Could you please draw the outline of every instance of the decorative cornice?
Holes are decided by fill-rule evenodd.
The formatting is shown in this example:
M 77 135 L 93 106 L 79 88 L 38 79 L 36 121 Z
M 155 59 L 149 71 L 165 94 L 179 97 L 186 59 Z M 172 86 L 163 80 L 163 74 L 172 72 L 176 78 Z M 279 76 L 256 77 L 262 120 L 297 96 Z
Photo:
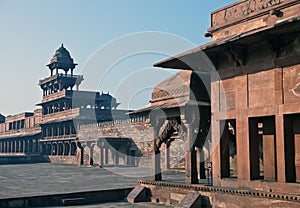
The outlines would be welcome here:
M 245 1 L 240 1 L 236 3 L 221 9 L 212 12 L 211 17 L 211 27 L 210 31 L 217 28 L 234 22 L 238 22 L 239 20 L 247 18 L 266 12 L 272 8 L 290 2 L 290 0 L 247 0 Z

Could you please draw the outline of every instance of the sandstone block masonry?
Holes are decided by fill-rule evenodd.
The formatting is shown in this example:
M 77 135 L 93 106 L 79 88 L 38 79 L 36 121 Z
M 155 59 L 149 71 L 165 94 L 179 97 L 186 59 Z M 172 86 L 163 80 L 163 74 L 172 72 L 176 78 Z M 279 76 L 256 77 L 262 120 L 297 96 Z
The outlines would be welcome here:
M 103 154 L 108 158 L 103 159 L 104 165 L 132 165 L 151 168 L 152 143 L 154 134 L 153 129 L 148 119 L 142 118 L 133 118 L 130 119 L 84 125 L 79 126 L 77 132 L 79 141 L 84 145 L 84 164 L 88 164 L 92 158 L 94 164 L 101 164 L 100 148 L 104 147 L 108 152 Z M 162 167 L 166 166 L 165 162 L 166 148 L 169 148 L 170 160 L 170 168 L 184 168 L 185 144 L 183 140 L 184 139 L 176 138 L 169 147 L 163 146 L 161 153 L 162 159 Z M 99 141 L 104 141 L 106 145 L 99 145 Z M 129 145 L 125 142 L 125 138 L 130 143 Z M 135 161 L 130 163 L 129 161 Z

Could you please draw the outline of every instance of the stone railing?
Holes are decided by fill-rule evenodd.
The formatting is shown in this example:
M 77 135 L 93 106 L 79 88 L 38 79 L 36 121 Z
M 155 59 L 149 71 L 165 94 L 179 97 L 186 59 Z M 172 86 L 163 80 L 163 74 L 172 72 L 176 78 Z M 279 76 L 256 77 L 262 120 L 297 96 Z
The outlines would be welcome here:
M 16 136 L 25 135 L 23 136 L 37 134 L 41 132 L 41 130 L 40 126 L 35 126 L 37 127 L 27 128 L 19 129 L 15 130 L 11 130 L 3 132 L 0 133 L 0 139 L 3 138 Z
M 67 95 L 67 91 L 66 90 L 62 90 L 64 91 L 57 92 L 43 97 L 42 102 L 45 102 L 58 99 L 58 98 L 62 98 L 66 96 Z
M 134 118 L 120 120 L 116 120 L 107 122 L 96 123 L 81 125 L 80 124 L 79 129 L 83 130 L 88 129 L 93 129 L 102 128 L 118 126 L 128 126 L 134 124 L 144 124 L 149 123 L 149 118 L 143 117 L 138 117 Z
M 58 120 L 65 119 L 70 119 L 70 120 L 74 118 L 79 115 L 80 115 L 80 109 L 78 108 L 74 108 L 76 109 L 72 109 L 63 111 L 50 114 L 44 115 L 42 118 L 42 123 L 46 123 L 46 122 Z
M 47 82 L 57 79 L 59 77 L 68 77 L 77 78 L 80 76 L 78 75 L 74 75 L 66 74 L 58 73 L 60 74 L 56 74 L 52 76 L 45 78 L 41 80 L 39 80 L 39 84 L 47 83 Z
M 72 140 L 76 138 L 78 136 L 75 134 L 71 134 L 69 135 L 65 135 L 53 136 L 45 137 L 40 141 L 49 141 L 64 140 Z

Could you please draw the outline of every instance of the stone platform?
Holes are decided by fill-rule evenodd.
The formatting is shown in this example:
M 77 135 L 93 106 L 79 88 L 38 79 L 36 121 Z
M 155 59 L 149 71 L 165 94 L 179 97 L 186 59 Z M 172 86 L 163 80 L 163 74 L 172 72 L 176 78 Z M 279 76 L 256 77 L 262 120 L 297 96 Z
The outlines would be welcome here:
M 96 167 L 80 167 L 68 165 L 62 165 L 46 163 L 41 163 L 39 164 L 5 165 L 1 165 L 0 178 L 0 201 L 7 199 L 16 198 L 18 199 L 26 197 L 35 197 L 55 195 L 63 195 L 82 192 L 98 192 L 102 190 L 113 190 L 129 187 L 133 187 L 138 184 L 138 179 L 149 179 L 151 170 L 146 168 L 130 167 L 106 167 L 102 168 Z M 162 175 L 169 181 L 177 182 L 184 181 L 184 173 L 176 173 L 170 172 Z M 125 203 L 123 207 L 154 207 L 146 203 L 145 205 L 133 205 Z M 97 205 L 98 208 L 101 205 Z
M 149 168 L 130 167 L 106 167 L 102 168 L 94 167 L 80 167 L 69 165 L 61 165 L 46 163 L 42 163 L 40 164 L 5 165 L 0 165 L 0 199 L 16 197 L 24 197 L 49 194 L 58 194 L 78 192 L 86 191 L 103 190 L 119 188 L 130 186 L 134 186 L 138 184 L 137 180 L 142 178 L 147 180 L 151 171 Z M 166 173 L 164 175 L 166 180 L 173 181 L 184 181 L 184 173 Z

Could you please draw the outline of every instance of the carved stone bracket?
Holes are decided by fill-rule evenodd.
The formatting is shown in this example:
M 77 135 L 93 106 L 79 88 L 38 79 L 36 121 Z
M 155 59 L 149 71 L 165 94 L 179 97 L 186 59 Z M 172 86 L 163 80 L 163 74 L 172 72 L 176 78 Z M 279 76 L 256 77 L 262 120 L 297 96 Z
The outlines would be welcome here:
M 246 64 L 246 48 L 244 46 L 234 45 L 229 45 L 225 50 L 225 54 L 230 62 L 234 64 L 236 66 L 242 66 Z
M 276 36 L 274 36 L 267 34 L 269 35 L 264 35 L 263 37 L 267 42 L 271 50 L 275 53 L 276 57 L 278 57 L 280 53 L 280 38 Z
M 174 134 L 173 133 L 177 131 L 177 132 L 180 131 L 181 126 L 179 118 L 170 118 L 166 120 L 165 121 L 165 122 L 160 129 L 160 131 L 158 136 L 156 139 L 156 145 L 158 149 L 160 148 L 163 143 L 170 144 L 174 139 L 170 137 Z

